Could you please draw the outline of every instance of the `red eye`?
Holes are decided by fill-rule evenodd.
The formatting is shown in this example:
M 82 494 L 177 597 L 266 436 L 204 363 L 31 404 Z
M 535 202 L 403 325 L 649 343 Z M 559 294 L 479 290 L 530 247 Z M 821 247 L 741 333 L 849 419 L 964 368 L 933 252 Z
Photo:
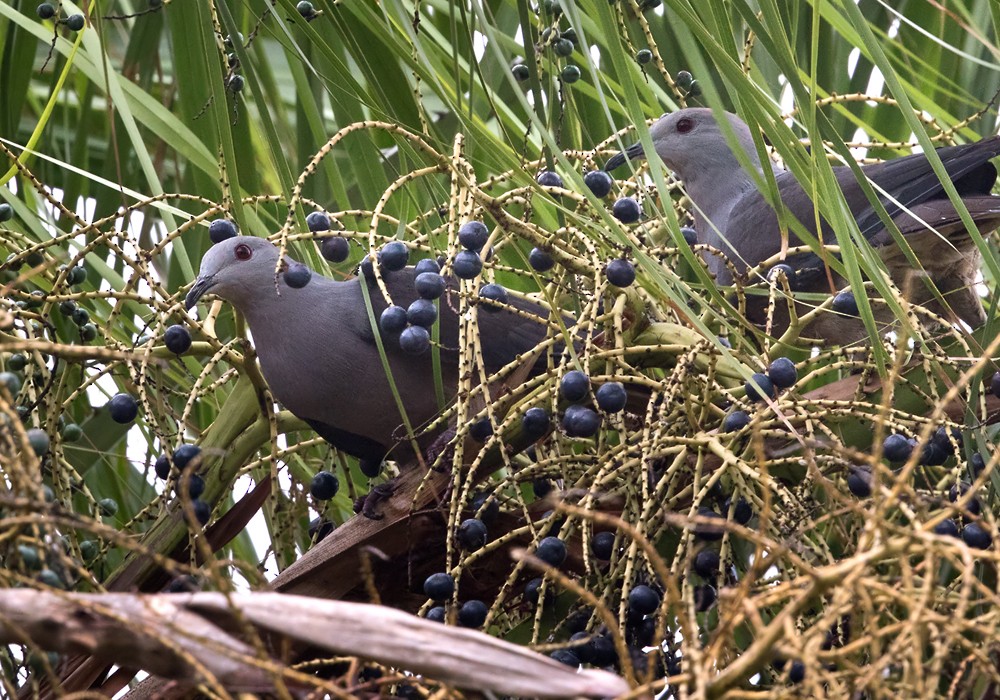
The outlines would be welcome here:
M 250 247 L 246 244 L 240 244 L 235 247 L 234 252 L 237 259 L 241 261 L 245 261 L 249 260 L 252 256 L 252 251 Z
M 679 133 L 687 133 L 692 129 L 694 125 L 692 120 L 687 117 L 683 117 L 677 121 L 676 126 L 676 131 Z

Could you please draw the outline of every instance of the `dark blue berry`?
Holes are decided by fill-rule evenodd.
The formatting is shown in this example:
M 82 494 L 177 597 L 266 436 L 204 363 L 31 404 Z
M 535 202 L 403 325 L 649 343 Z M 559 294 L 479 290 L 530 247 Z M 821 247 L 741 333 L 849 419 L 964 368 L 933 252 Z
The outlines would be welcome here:
M 79 265 L 71 270 L 67 276 L 67 283 L 70 285 L 79 285 L 86 281 L 88 276 L 88 268 L 83 265 Z
M 339 481 L 333 473 L 328 471 L 319 471 L 313 477 L 310 483 L 310 494 L 318 500 L 324 501 L 332 499 L 338 491 L 339 487 Z
M 81 14 L 73 14 L 66 18 L 65 23 L 70 30 L 77 32 L 81 31 L 85 25 L 85 17 Z
M 444 606 L 435 606 L 428 610 L 426 617 L 428 621 L 443 623 L 446 617 L 446 610 Z
M 522 428 L 526 437 L 533 441 L 538 439 L 544 435 L 550 428 L 550 420 L 548 412 L 544 409 L 540 407 L 533 407 L 526 410 L 521 419 Z
M 931 439 L 943 450 L 950 456 L 954 454 L 955 448 L 951 439 L 953 436 L 957 443 L 961 444 L 962 440 L 961 431 L 956 428 L 951 434 L 946 427 L 941 426 L 932 434 Z
M 609 561 L 613 553 L 615 538 L 615 533 L 606 531 L 594 534 L 591 543 L 591 548 L 593 553 L 596 558 L 602 561 Z
M 507 304 L 509 296 L 507 290 L 501 285 L 494 283 L 489 283 L 480 288 L 479 293 L 479 298 L 495 302 L 483 304 L 483 308 L 489 311 L 495 312 L 500 310 L 496 304 Z
M 537 605 L 539 600 L 540 590 L 543 583 L 543 578 L 536 578 L 529 581 L 524 588 L 524 599 L 532 605 Z M 550 587 L 547 592 L 546 598 L 546 602 L 548 602 L 553 598 Z
M 739 498 L 736 502 L 732 517 L 734 521 L 741 525 L 746 525 L 752 518 L 754 513 L 751 504 L 743 498 Z M 729 514 L 731 505 L 731 499 L 727 499 L 725 506 L 725 511 Z
M 192 343 L 190 334 L 185 326 L 177 324 L 167 328 L 164 333 L 164 344 L 169 351 L 179 355 L 184 353 L 191 347 Z
M 646 615 L 651 614 L 656 611 L 660 603 L 660 596 L 655 590 L 644 584 L 636 585 L 629 593 L 628 598 L 629 611 L 637 615 Z
M 209 226 L 209 236 L 211 241 L 216 244 L 238 235 L 238 231 L 236 226 L 232 221 L 225 219 L 218 219 L 211 222 Z
M 754 373 L 750 381 L 746 382 L 745 387 L 747 398 L 753 401 L 762 401 L 766 398 L 772 398 L 776 395 L 774 385 L 767 375 L 760 373 Z
M 308 214 L 306 218 L 306 222 L 309 230 L 312 232 L 319 232 L 329 230 L 331 226 L 331 222 L 329 217 L 325 212 L 319 211 L 313 211 Z
M 540 478 L 532 480 L 532 490 L 536 499 L 543 499 L 555 489 L 554 485 L 551 480 L 544 478 Z
M 432 574 L 426 579 L 423 586 L 423 590 L 426 596 L 434 601 L 441 602 L 446 601 L 453 595 L 455 587 L 455 582 L 453 577 L 449 574 L 441 572 Z
M 452 268 L 456 276 L 462 279 L 472 279 L 476 277 L 482 269 L 483 263 L 478 253 L 470 250 L 462 250 L 455 255 Z
M 693 596 L 696 612 L 706 612 L 712 608 L 716 602 L 717 598 L 717 591 L 712 585 L 702 585 L 694 588 L 693 592 Z
M 531 250 L 528 261 L 530 266 L 537 272 L 544 272 L 554 268 L 555 262 L 550 254 L 541 249 L 536 247 Z
M 314 542 L 318 542 L 322 540 L 336 529 L 334 523 L 324 518 L 316 517 L 310 521 L 308 528 L 309 539 Z
M 169 476 L 171 467 L 170 459 L 165 455 L 161 455 L 155 460 L 154 467 L 154 471 L 158 478 L 166 480 Z
M 399 241 L 391 241 L 383 246 L 379 253 L 378 258 L 380 264 L 386 271 L 393 272 L 401 270 L 408 264 L 409 257 L 409 250 L 403 242 Z
M 312 273 L 308 266 L 298 262 L 291 262 L 288 266 L 284 273 L 284 281 L 290 288 L 297 289 L 305 287 L 311 279 Z
M 766 274 L 766 277 L 768 281 L 774 284 L 779 284 L 783 275 L 790 285 L 795 278 L 795 271 L 790 265 L 783 263 L 778 263 L 769 269 Z
M 770 364 L 767 371 L 768 376 L 776 387 L 781 388 L 787 388 L 793 386 L 797 381 L 798 377 L 796 368 L 794 362 L 786 357 L 779 357 Z
M 571 370 L 564 375 L 560 382 L 560 393 L 563 398 L 571 402 L 577 402 L 582 400 L 588 395 L 590 388 L 590 381 L 588 376 L 583 372 L 579 370 Z
M 883 443 L 883 455 L 889 462 L 898 463 L 905 463 L 909 458 L 913 449 L 913 443 L 903 435 L 899 434 L 890 434 L 885 439 Z
M 966 525 L 962 531 L 962 540 L 969 546 L 976 549 L 986 549 L 990 547 L 992 542 L 992 537 L 989 531 L 978 523 L 973 522 Z
M 618 258 L 609 262 L 604 273 L 610 284 L 620 288 L 625 288 L 631 285 L 635 281 L 636 275 L 635 269 L 632 263 L 626 260 Z
M 419 296 L 424 299 L 433 300 L 442 296 L 446 288 L 446 280 L 437 272 L 428 271 L 419 273 L 416 277 L 414 282 L 414 286 Z
M 428 350 L 430 346 L 430 335 L 427 329 L 421 326 L 409 326 L 400 334 L 399 343 L 401 349 L 409 354 L 417 355 L 422 354 Z
M 120 424 L 128 424 L 135 420 L 138 414 L 138 405 L 134 397 L 125 393 L 119 393 L 112 397 L 107 404 L 110 416 L 116 422 Z
M 491 494 L 487 492 L 479 492 L 474 497 L 472 501 L 472 513 L 481 520 L 488 526 L 494 522 L 499 515 L 500 510 L 498 501 L 494 498 L 490 498 Z
M 695 229 L 688 226 L 680 227 L 680 231 L 684 240 L 689 246 L 693 246 L 697 244 L 697 233 Z
M 978 477 L 981 472 L 985 469 L 986 461 L 981 453 L 974 453 L 969 460 L 969 466 L 970 472 L 973 478 Z
M 457 539 L 462 548 L 469 551 L 474 551 L 483 547 L 487 540 L 487 529 L 482 520 L 471 518 L 463 521 L 460 525 L 457 532 Z
M 494 430 L 491 421 L 487 416 L 473 423 L 470 427 L 469 434 L 472 439 L 478 442 L 482 443 L 489 439 L 493 434 Z
M 806 669 L 804 663 L 799 660 L 793 660 L 789 669 L 789 681 L 796 684 L 800 683 L 805 679 Z
M 724 432 L 735 432 L 744 428 L 749 425 L 750 417 L 746 411 L 736 410 L 728 414 L 723 421 L 722 428 Z
M 479 628 L 485 623 L 488 612 L 488 608 L 485 603 L 479 600 L 469 600 L 462 604 L 458 613 L 458 621 L 461 626 L 469 628 Z
M 567 39 L 561 38 L 553 44 L 553 49 L 557 56 L 562 57 L 568 57 L 573 53 L 574 47 L 573 43 Z
M 426 258 L 418 261 L 414 267 L 414 275 L 418 276 L 423 273 L 440 273 L 441 267 L 437 260 L 430 258 Z
M 623 197 L 615 201 L 612 208 L 612 213 L 614 217 L 623 223 L 628 224 L 637 222 L 640 218 L 642 213 L 640 205 L 635 199 L 628 197 Z
M 342 262 L 348 258 L 350 250 L 350 245 L 347 239 L 340 236 L 325 238 L 322 242 L 320 248 L 321 254 L 328 262 L 338 263 Z
M 22 382 L 20 377 L 16 374 L 12 372 L 2 372 L 0 375 L 0 386 L 5 387 L 12 397 L 17 395 L 20 391 L 22 387 Z
M 949 452 L 937 442 L 932 439 L 927 442 L 923 447 L 921 453 L 920 464 L 926 466 L 941 466 L 949 459 Z
M 942 521 L 933 528 L 933 532 L 938 535 L 954 537 L 956 538 L 960 536 L 960 532 L 957 522 L 953 519 L 948 518 Z
M 200 457 L 201 450 L 198 446 L 189 444 L 182 444 L 173 452 L 173 463 L 175 468 L 179 470 L 183 470 L 196 458 Z
M 700 576 L 705 579 L 712 579 L 718 574 L 720 563 L 720 558 L 718 553 L 710 549 L 702 549 L 695 557 L 693 563 L 693 570 Z
M 198 499 L 192 500 L 192 508 L 197 521 L 203 526 L 209 522 L 211 515 L 211 506 L 204 501 Z
M 516 80 L 523 82 L 530 77 L 530 70 L 528 66 L 520 62 L 512 67 L 511 71 Z
M 991 383 L 991 391 L 995 397 L 1000 398 L 1000 370 L 992 376 Z
M 617 659 L 617 652 L 613 641 L 610 637 L 603 635 L 599 635 L 592 638 L 590 643 L 591 653 L 591 664 L 596 667 L 601 668 L 614 664 Z
M 604 198 L 609 194 L 612 188 L 613 182 L 612 178 L 606 171 L 600 170 L 595 170 L 587 173 L 584 177 L 584 183 L 597 198 Z
M 831 307 L 832 310 L 837 313 L 850 316 L 857 316 L 859 312 L 858 304 L 854 294 L 848 290 L 837 294 L 834 298 Z
M 541 171 L 538 175 L 536 179 L 539 185 L 550 187 L 557 187 L 561 188 L 565 186 L 562 179 L 557 173 L 550 171 Z
M 407 311 L 400 306 L 392 305 L 383 310 L 379 319 L 379 327 L 382 332 L 389 335 L 393 335 L 401 333 L 407 327 Z
M 438 314 L 437 308 L 433 301 L 421 298 L 413 301 L 408 307 L 406 313 L 407 319 L 412 325 L 427 328 L 433 325 L 437 318 Z
M 468 221 L 459 228 L 458 235 L 459 243 L 468 250 L 473 251 L 478 253 L 485 245 L 489 237 L 489 230 L 487 226 L 481 222 L 477 221 Z
M 51 19 L 57 13 L 55 8 L 50 2 L 43 2 L 37 6 L 36 11 L 38 17 L 43 20 Z
M 566 65 L 560 73 L 560 77 L 565 83 L 570 84 L 577 82 L 581 77 L 582 73 L 579 67 L 575 65 Z
M 179 480 L 175 488 L 177 496 L 183 496 L 181 481 L 186 481 L 188 492 L 188 497 L 192 499 L 196 499 L 200 497 L 204 491 L 205 487 L 205 483 L 203 478 L 197 474 L 191 474 L 187 475 L 186 479 Z
M 553 567 L 558 567 L 565 561 L 567 554 L 565 543 L 557 537 L 550 536 L 542 539 L 537 548 L 535 554 L 539 559 Z
M 872 475 L 869 469 L 862 467 L 851 467 L 847 479 L 847 485 L 852 494 L 860 498 L 866 498 L 870 496 L 872 492 Z
M 949 489 L 949 500 L 953 503 L 964 497 L 971 487 L 970 483 L 962 482 L 960 484 L 954 485 Z M 979 515 L 982 509 L 980 501 L 975 496 L 967 500 L 964 505 L 964 509 L 973 515 Z
M 571 405 L 565 411 L 562 425 L 568 437 L 574 437 L 589 438 L 596 434 L 600 427 L 601 423 L 601 417 L 594 411 L 590 408 L 578 405 Z
M 32 428 L 26 431 L 30 446 L 37 456 L 41 457 L 49 451 L 51 441 L 46 431 L 40 428 Z
M 606 382 L 597 389 L 595 395 L 598 406 L 604 411 L 611 413 L 619 412 L 623 410 L 627 401 L 627 394 L 623 384 L 619 382 Z
M 358 267 L 359 273 L 362 276 L 367 280 L 374 280 L 374 265 L 370 256 L 366 255 L 361 260 Z

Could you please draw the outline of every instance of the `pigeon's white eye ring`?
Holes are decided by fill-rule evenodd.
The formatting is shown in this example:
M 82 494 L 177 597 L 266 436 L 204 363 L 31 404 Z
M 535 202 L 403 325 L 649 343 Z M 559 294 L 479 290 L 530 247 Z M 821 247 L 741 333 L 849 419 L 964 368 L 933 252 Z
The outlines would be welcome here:
M 248 245 L 244 244 L 240 244 L 235 247 L 234 252 L 236 258 L 241 261 L 245 261 L 249 260 L 252 256 L 252 250 Z
M 690 131 L 693 127 L 693 120 L 687 117 L 683 117 L 677 121 L 676 128 L 677 133 L 686 133 Z

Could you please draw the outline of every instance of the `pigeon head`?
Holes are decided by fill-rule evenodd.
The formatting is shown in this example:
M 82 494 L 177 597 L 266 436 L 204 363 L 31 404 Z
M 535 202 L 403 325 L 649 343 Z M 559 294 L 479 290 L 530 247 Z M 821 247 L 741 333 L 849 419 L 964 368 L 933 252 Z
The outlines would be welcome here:
M 740 169 L 739 163 L 729 146 L 711 110 L 707 108 L 688 108 L 664 115 L 649 128 L 650 136 L 656 151 L 667 167 L 679 174 L 682 179 L 687 179 L 701 172 L 712 172 L 715 168 Z M 732 129 L 751 162 L 759 169 L 760 165 L 749 129 L 736 115 L 727 114 Z M 646 157 L 641 143 L 635 143 L 623 152 L 615 155 L 605 164 L 605 170 L 612 170 L 630 160 Z
M 222 241 L 211 247 L 203 257 L 197 279 L 185 298 L 185 307 L 190 310 L 203 295 L 210 291 L 240 308 L 252 300 L 260 297 L 260 290 L 266 287 L 268 282 L 272 282 L 279 255 L 278 249 L 265 239 L 248 236 L 237 236 Z

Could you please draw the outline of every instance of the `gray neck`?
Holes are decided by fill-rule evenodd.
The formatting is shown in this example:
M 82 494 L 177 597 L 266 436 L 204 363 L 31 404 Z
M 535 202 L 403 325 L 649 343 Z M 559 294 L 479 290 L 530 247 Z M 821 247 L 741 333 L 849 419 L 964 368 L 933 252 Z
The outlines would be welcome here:
M 734 168 L 703 174 L 684 180 L 685 189 L 692 202 L 695 221 L 695 227 L 699 243 L 711 245 L 730 257 L 735 253 L 725 240 L 726 225 L 732 209 L 745 193 L 755 188 L 749 176 L 738 165 Z M 705 258 L 711 272 L 718 277 L 725 272 L 724 261 L 717 255 L 707 254 Z
M 745 194 L 757 190 L 750 175 L 742 168 L 734 155 L 727 151 L 725 162 L 707 164 L 682 178 L 687 193 L 692 202 L 698 241 L 715 247 L 731 258 L 736 259 L 736 252 L 727 241 L 727 225 L 732 210 Z M 719 256 L 707 254 L 705 258 L 709 268 L 721 283 L 727 284 L 732 281 L 723 261 Z M 755 153 L 750 152 L 751 161 L 757 167 L 758 173 L 764 174 Z M 780 171 L 769 162 L 775 174 Z

